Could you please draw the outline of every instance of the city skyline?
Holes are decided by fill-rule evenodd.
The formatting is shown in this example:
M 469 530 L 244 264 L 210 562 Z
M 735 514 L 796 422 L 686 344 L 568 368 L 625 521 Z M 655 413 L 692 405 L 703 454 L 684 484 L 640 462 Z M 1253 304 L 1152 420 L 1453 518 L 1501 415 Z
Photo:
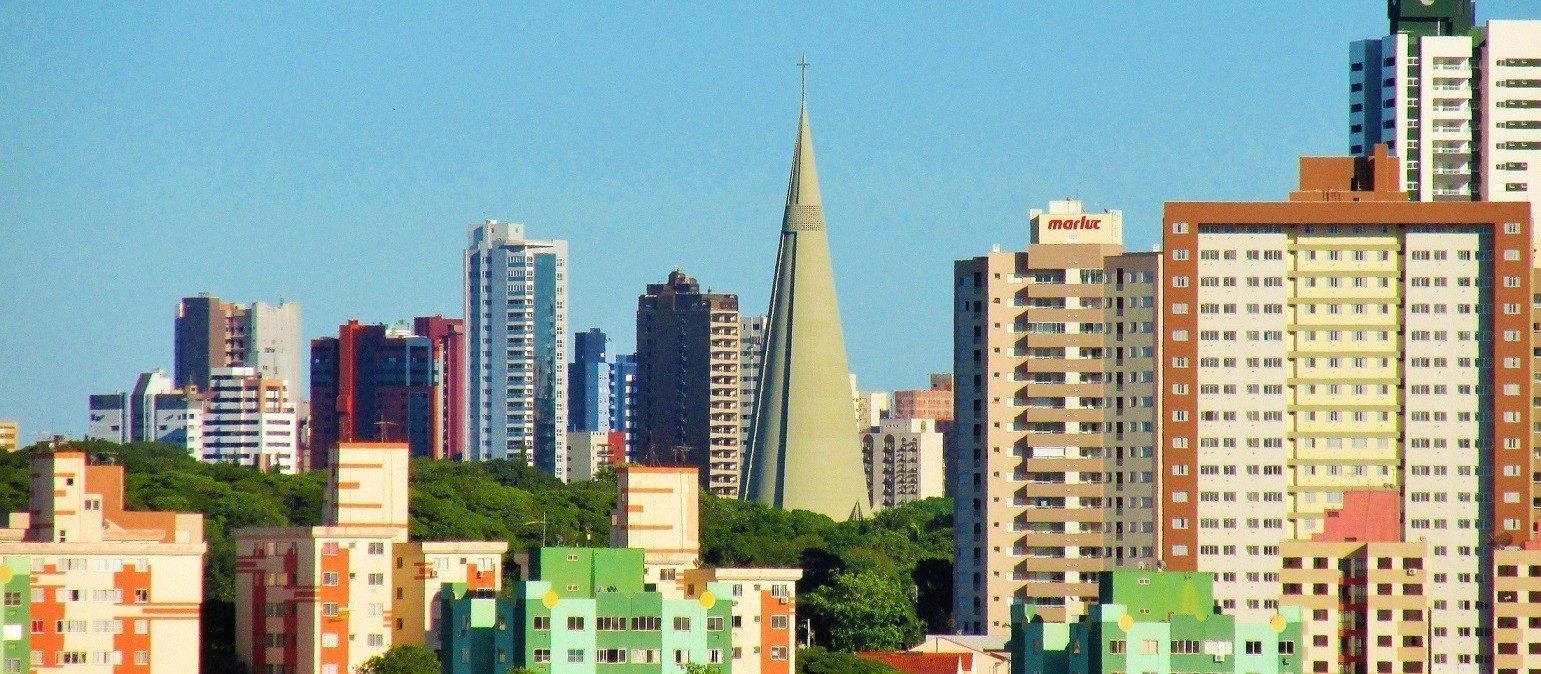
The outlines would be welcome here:
M 830 217 L 844 224 L 832 236 L 849 335 L 852 369 L 877 389 L 919 387 L 924 372 L 947 369 L 947 264 L 996 242 L 1014 248 L 1026 240 L 1026 209 L 1072 192 L 1094 206 L 1128 213 L 1130 250 L 1147 249 L 1157 238 L 1160 204 L 1167 199 L 1265 199 L 1291 184 L 1294 155 L 1341 155 L 1347 147 L 1346 44 L 1382 31 L 1385 6 L 1373 2 L 1321 12 L 1214 4 L 1197 8 L 1213 31 L 1184 31 L 1180 46 L 1154 9 L 1107 4 L 1061 9 L 1002 9 L 935 17 L 923 7 L 898 7 L 880 17 L 838 7 L 784 35 L 759 32 L 767 9 L 736 16 L 704 14 L 724 26 L 721 36 L 688 35 L 656 54 L 643 49 L 686 14 L 534 8 L 526 14 L 444 15 L 418 26 L 407 15 L 366 19 L 314 8 L 316 25 L 351 24 L 364 28 L 309 51 L 283 52 L 271 46 L 305 41 L 272 10 L 207 8 L 155 17 L 128 9 L 0 9 L 0 94 L 19 122 L 0 134 L 12 170 L 0 176 L 10 207 L 0 214 L 0 245 L 28 253 L 1 270 L 1 343 L 15 356 L 0 364 L 0 417 L 19 419 L 28 442 L 39 432 L 83 433 L 86 397 L 155 367 L 171 369 L 171 317 L 178 298 L 206 290 L 226 297 L 294 300 L 306 306 L 307 340 L 350 318 L 376 322 L 434 313 L 458 315 L 457 256 L 465 223 L 491 218 L 525 224 L 535 236 L 573 241 L 572 331 L 594 326 L 625 336 L 632 295 L 672 265 L 690 268 L 711 290 L 739 293 L 749 313 L 768 305 L 770 241 L 751 234 L 774 224 L 785 116 L 796 102 L 795 56 L 809 51 L 812 102 L 822 111 Z M 463 56 L 458 42 L 503 32 L 525 38 L 509 59 Z M 898 335 L 871 330 L 911 297 L 932 320 Z M 1477 18 L 1537 18 L 1538 9 L 1516 1 L 1487 0 Z M 742 241 L 724 254 L 689 234 L 704 227 L 740 230 Z M 1099 39 L 1041 38 L 1046 24 L 1071 35 L 1115 34 L 1127 44 L 1108 51 Z M 562 39 L 609 38 L 614 45 L 578 54 Z M 729 58 L 682 66 L 682 57 L 724 46 Z M 1234 35 L 1264 20 L 1289 27 L 1237 41 Z M 898 41 L 926 44 L 931 51 L 893 55 L 886 49 Z M 1115 94 L 1136 105 L 1092 107 Z M 1194 62 L 1215 66 L 1204 78 L 1192 76 Z M 1129 52 L 1145 57 L 1146 67 L 1126 67 Z M 1323 49 L 1296 50 L 1303 33 Z M 674 187 L 641 192 L 672 175 Z M 453 30 L 485 17 L 472 34 Z M 1268 115 L 1287 102 L 1296 115 Z M 1126 150 L 1127 138 L 1153 138 Z

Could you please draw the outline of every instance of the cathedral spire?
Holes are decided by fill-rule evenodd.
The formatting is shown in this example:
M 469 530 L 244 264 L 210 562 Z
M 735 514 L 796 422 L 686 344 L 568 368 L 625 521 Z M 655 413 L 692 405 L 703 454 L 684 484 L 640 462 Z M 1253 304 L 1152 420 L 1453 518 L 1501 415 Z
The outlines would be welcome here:
M 785 509 L 800 509 L 821 513 L 836 519 L 859 516 L 872 508 L 857 433 L 857 424 L 816 169 L 806 101 L 806 57 L 798 65 L 804 69 L 804 87 L 772 292 L 762 373 L 756 400 L 756 416 L 746 463 L 743 498 Z

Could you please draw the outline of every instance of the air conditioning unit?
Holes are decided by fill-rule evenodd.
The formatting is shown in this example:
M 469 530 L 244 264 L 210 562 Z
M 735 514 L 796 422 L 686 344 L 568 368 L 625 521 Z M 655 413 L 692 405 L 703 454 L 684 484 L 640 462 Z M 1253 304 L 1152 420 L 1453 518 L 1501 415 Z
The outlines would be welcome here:
M 1406 570 L 1406 575 L 1410 576 L 1414 576 L 1416 575 L 1417 569 L 1412 569 L 1410 568 Z
M 786 597 L 781 597 L 778 602 L 782 605 L 786 605 L 789 603 L 789 599 Z
M 1213 660 L 1218 663 L 1223 662 L 1225 656 L 1222 654 L 1215 654 Z

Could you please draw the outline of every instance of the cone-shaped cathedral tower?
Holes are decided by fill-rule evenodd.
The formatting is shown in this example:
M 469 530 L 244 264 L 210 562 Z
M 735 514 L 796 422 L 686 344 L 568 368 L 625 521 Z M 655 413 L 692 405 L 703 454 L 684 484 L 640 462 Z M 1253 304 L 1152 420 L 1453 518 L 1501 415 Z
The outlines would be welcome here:
M 784 509 L 801 509 L 825 514 L 837 520 L 860 516 L 870 509 L 845 348 L 818 183 L 805 97 L 798 127 L 773 286 L 763 367 L 756 402 L 756 417 L 746 469 L 744 498 Z

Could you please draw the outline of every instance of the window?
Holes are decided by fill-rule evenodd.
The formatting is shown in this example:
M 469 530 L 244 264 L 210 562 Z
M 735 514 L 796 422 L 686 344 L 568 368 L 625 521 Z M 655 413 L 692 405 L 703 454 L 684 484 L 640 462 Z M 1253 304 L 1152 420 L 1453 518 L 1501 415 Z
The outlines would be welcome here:
M 567 663 L 584 663 L 584 653 L 583 649 L 568 649 L 567 654 Z
M 673 619 L 673 629 L 676 631 L 690 631 L 690 618 L 686 616 L 678 616 Z
M 1245 641 L 1245 653 L 1249 655 L 1262 655 L 1263 653 L 1262 641 Z
M 567 619 L 567 629 L 570 631 L 581 631 L 585 629 L 585 619 L 581 616 L 569 616 Z
M 771 660 L 786 660 L 788 651 L 787 647 L 781 646 L 773 646 L 771 649 Z
M 550 616 L 534 616 L 532 619 L 532 629 L 535 631 L 549 631 L 550 629 L 551 620 Z
M 326 586 L 335 586 L 339 584 L 340 580 L 340 574 L 337 572 L 323 572 L 322 584 Z
M 533 653 L 533 659 L 534 663 L 551 663 L 551 653 L 550 649 L 544 648 L 536 648 Z

